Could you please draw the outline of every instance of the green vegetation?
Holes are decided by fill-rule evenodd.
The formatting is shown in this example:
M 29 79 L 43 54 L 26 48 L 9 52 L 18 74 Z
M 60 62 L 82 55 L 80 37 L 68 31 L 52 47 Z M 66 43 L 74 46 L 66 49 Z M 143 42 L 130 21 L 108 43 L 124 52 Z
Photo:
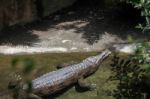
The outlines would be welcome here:
M 148 0 L 128 0 L 126 1 L 132 4 L 133 4 L 134 7 L 141 10 L 141 16 L 145 17 L 145 21 L 144 24 L 138 24 L 140 25 L 136 27 L 143 29 L 143 31 L 148 30 L 150 29 L 150 1 Z
M 149 88 L 149 84 L 147 83 L 148 79 L 147 81 L 145 74 L 145 69 L 144 69 L 139 65 L 141 64 L 136 64 L 138 63 L 134 60 L 129 59 L 129 60 L 120 59 L 119 57 L 115 56 L 114 56 L 113 60 L 112 69 L 115 73 L 116 74 L 112 76 L 112 80 L 114 81 L 118 81 L 117 88 L 118 89 L 114 90 L 113 96 L 117 99 L 149 99 L 149 90 L 146 90 Z
M 18 59 L 14 58 L 11 63 L 12 67 L 12 71 L 15 73 L 12 73 L 11 78 L 10 82 L 9 80 L 8 89 L 11 93 L 12 91 L 13 97 L 12 95 L 13 99 L 26 99 L 26 97 L 30 95 L 32 92 L 32 84 L 31 80 L 33 79 L 30 78 L 32 74 L 32 70 L 33 70 L 35 66 L 33 61 L 32 60 L 32 59 L 27 58 L 23 60 L 23 66 L 21 71 L 23 72 L 19 72 L 17 69 L 18 63 L 19 62 Z M 22 90 L 24 84 L 28 85 L 27 86 L 27 90 L 26 91 Z
M 137 46 L 136 54 L 137 55 L 133 58 L 139 61 L 138 62 L 141 66 L 143 68 L 146 70 L 145 73 L 146 76 L 149 80 L 150 82 L 150 42 L 144 42 L 142 43 Z
M 150 48 L 150 44 L 149 42 L 145 42 L 137 45 L 137 49 L 135 55 L 129 59 L 121 59 L 120 57 L 114 56 L 113 61 L 112 59 L 113 63 L 111 64 L 112 68 L 112 71 L 116 74 L 111 77 L 112 81 L 118 81 L 117 88 L 118 89 L 115 89 L 113 94 L 116 99 L 149 99 L 150 95 L 150 51 L 149 53 Z

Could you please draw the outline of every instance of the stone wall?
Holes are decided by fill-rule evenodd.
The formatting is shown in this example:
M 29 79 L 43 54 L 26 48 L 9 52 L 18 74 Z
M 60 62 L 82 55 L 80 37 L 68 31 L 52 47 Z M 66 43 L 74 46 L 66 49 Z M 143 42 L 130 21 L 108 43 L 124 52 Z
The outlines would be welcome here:
M 33 0 L 0 0 L 0 27 L 2 28 L 8 26 L 15 25 L 13 24 L 20 23 L 29 22 L 35 19 L 36 17 L 36 11 L 35 9 Z
M 17 23 L 22 24 L 29 22 L 30 22 L 37 19 L 38 17 L 42 17 L 47 16 L 52 13 L 56 11 L 61 9 L 62 8 L 66 7 L 74 3 L 77 0 L 0 0 L 0 29 L 2 29 L 4 27 L 13 25 Z

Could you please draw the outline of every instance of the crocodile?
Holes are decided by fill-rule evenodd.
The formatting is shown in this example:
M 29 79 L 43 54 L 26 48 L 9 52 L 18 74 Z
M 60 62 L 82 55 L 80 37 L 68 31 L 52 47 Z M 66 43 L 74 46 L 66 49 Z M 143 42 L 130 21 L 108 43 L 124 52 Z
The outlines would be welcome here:
M 47 73 L 33 80 L 32 81 L 32 93 L 35 95 L 31 95 L 32 99 L 43 99 L 40 97 L 47 95 L 55 94 L 56 93 L 64 89 L 65 88 L 69 87 L 70 85 L 77 84 L 79 85 L 79 87 L 89 90 L 91 90 L 93 88 L 92 84 L 85 83 L 84 80 L 87 77 L 96 72 L 99 67 L 101 62 L 111 54 L 111 51 L 108 49 L 105 50 L 101 52 L 103 53 L 97 54 L 99 55 L 89 57 L 85 59 L 81 62 L 76 64 L 74 64 L 58 69 L 58 70 Z M 23 90 L 25 90 L 27 89 L 27 85 L 23 85 Z

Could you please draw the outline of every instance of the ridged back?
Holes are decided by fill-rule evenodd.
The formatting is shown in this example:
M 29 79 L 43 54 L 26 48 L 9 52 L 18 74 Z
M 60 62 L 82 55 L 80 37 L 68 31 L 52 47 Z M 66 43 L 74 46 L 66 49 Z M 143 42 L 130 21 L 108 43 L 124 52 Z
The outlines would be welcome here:
M 33 85 L 33 88 L 36 88 L 34 89 L 39 88 L 45 86 L 51 86 L 55 84 L 60 83 L 71 77 L 75 75 L 77 75 L 82 71 L 85 69 L 89 68 L 90 66 L 94 66 L 104 59 L 104 58 L 110 54 L 110 51 L 107 50 L 102 53 L 96 56 L 93 56 L 88 58 L 84 60 L 80 63 L 76 64 L 60 69 L 56 71 L 51 72 L 43 75 L 40 77 L 39 77 L 32 81 Z

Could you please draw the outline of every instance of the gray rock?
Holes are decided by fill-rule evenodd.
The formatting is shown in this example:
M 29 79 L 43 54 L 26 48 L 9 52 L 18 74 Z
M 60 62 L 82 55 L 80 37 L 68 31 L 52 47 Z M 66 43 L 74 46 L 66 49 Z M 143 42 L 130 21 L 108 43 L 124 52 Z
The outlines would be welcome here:
M 48 16 L 48 15 L 57 11 L 65 7 L 72 5 L 76 0 L 42 0 L 43 8 L 44 9 L 43 16 Z

